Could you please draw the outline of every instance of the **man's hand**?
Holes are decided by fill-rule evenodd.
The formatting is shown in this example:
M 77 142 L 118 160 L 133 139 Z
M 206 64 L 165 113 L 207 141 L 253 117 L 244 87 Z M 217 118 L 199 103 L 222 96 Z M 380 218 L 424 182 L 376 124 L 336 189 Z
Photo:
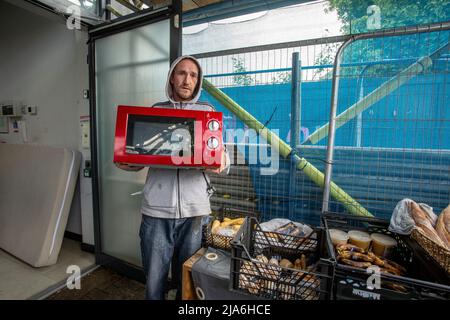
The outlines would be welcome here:
M 217 169 L 211 170 L 207 170 L 215 173 L 220 174 L 222 172 L 227 168 L 229 156 L 228 158 L 227 154 L 225 150 L 222 153 L 221 166 Z
M 138 171 L 144 168 L 144 166 L 139 166 L 131 165 L 124 163 L 115 163 L 116 167 L 118 167 L 120 169 L 128 171 Z

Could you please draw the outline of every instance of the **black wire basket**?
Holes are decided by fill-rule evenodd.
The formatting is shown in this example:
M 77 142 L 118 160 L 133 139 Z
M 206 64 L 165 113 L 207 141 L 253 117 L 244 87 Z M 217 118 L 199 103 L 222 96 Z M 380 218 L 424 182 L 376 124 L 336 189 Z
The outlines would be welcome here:
M 230 290 L 256 296 L 263 299 L 290 300 L 327 300 L 330 296 L 332 282 L 333 264 L 320 258 L 321 246 L 325 245 L 324 240 L 324 230 L 320 228 L 315 229 L 307 236 L 293 236 L 275 232 L 263 231 L 257 220 L 253 218 L 247 218 L 231 243 L 231 263 Z
M 254 211 L 230 208 L 231 207 L 221 207 L 219 211 L 212 218 L 208 223 L 202 226 L 202 247 L 210 247 L 227 251 L 231 251 L 231 246 L 230 242 L 233 240 L 233 236 L 228 236 L 220 234 L 216 234 L 212 232 L 212 227 L 214 220 L 224 221 L 225 218 L 233 219 L 244 218 L 249 216 L 258 219 L 259 217 L 259 213 Z
M 326 213 L 322 217 L 326 235 L 326 251 L 323 255 L 333 262 L 335 267 L 333 298 L 340 300 L 418 300 L 437 299 L 450 300 L 450 276 L 413 240 L 409 237 L 393 233 L 388 230 L 389 221 L 374 218 L 360 217 L 343 214 Z M 332 243 L 329 231 L 331 229 L 338 229 L 343 231 L 360 230 L 369 233 L 380 233 L 388 235 L 397 241 L 397 245 L 391 250 L 389 259 L 381 258 L 381 265 L 387 261 L 401 267 L 402 273 L 390 273 L 382 267 L 376 268 L 375 261 L 371 266 L 363 268 L 347 265 L 345 261 L 339 257 L 336 249 Z M 371 251 L 370 247 L 367 252 Z

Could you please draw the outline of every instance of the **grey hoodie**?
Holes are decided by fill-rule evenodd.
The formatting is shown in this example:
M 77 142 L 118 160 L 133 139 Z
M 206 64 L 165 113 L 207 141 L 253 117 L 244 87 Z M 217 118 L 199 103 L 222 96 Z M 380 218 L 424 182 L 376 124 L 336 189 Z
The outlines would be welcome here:
M 208 189 L 209 178 L 204 171 L 196 169 L 171 169 L 149 168 L 146 181 L 143 192 L 143 200 L 141 208 L 141 213 L 149 216 L 161 218 L 183 218 L 207 215 L 211 212 Z M 166 95 L 169 101 L 156 104 L 152 107 L 213 111 L 214 109 L 210 104 L 197 102 L 201 92 L 203 73 L 199 62 L 194 58 L 190 56 L 181 56 L 173 62 L 168 74 L 166 88 Z M 197 86 L 193 93 L 193 99 L 186 102 L 177 102 L 173 100 L 172 87 L 170 83 L 170 78 L 175 67 L 182 59 L 190 59 L 196 63 L 199 69 L 199 74 Z

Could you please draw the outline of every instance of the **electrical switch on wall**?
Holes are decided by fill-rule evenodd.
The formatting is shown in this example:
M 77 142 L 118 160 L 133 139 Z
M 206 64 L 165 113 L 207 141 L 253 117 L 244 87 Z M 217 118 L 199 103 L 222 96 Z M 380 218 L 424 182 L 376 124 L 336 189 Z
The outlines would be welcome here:
M 82 143 L 82 148 L 87 149 L 91 148 L 90 147 L 90 131 L 89 122 L 85 121 L 84 120 L 81 124 Z
M 37 113 L 37 106 L 33 105 L 28 105 L 30 106 L 26 106 L 26 113 L 30 115 L 36 115 Z
M 83 172 L 83 176 L 86 177 L 91 177 L 91 161 L 89 160 L 85 160 L 85 166 Z

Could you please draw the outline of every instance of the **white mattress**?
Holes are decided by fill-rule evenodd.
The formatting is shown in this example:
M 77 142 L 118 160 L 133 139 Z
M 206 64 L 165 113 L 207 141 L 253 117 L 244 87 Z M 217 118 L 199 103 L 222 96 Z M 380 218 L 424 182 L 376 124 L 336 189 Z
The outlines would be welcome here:
M 0 144 L 0 248 L 35 267 L 47 266 L 56 263 L 62 243 L 78 175 L 81 157 L 80 152 L 63 148 L 29 145 Z

